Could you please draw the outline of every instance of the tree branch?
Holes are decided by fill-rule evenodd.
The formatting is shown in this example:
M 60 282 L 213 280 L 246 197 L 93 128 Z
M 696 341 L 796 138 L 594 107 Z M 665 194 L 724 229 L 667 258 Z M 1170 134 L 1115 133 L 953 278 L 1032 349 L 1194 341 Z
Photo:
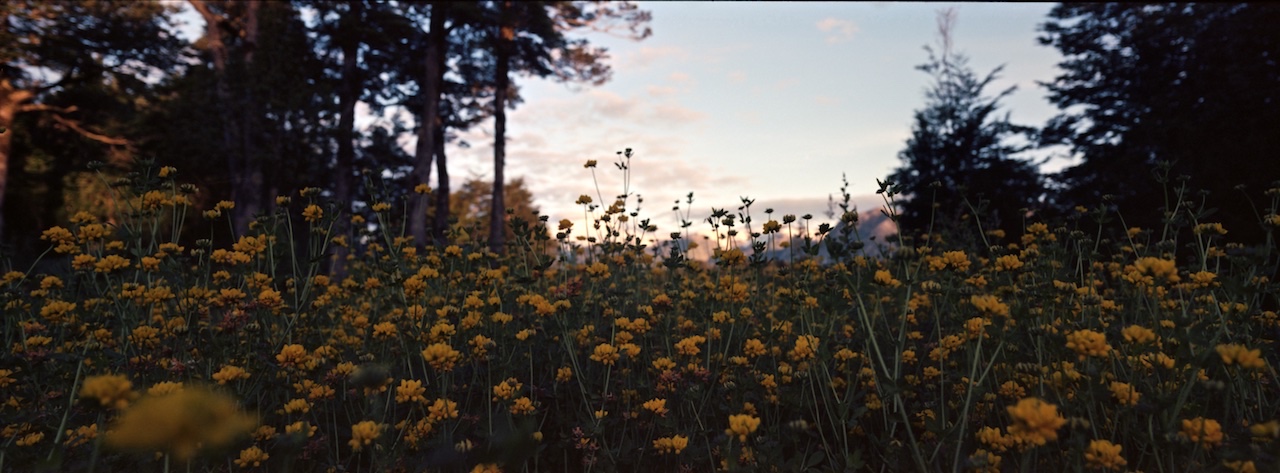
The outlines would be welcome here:
M 80 125 L 77 121 L 68 119 L 58 114 L 52 114 L 52 118 L 59 123 L 75 131 L 84 137 L 104 144 L 120 146 L 125 146 L 131 144 L 127 139 L 110 137 L 92 132 Z

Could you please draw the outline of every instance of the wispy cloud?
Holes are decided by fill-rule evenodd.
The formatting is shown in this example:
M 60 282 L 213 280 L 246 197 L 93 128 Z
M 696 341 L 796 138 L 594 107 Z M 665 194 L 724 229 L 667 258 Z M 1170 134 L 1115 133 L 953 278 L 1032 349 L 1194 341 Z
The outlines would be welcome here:
M 825 41 L 829 44 L 835 44 L 850 41 L 858 29 L 857 25 L 851 21 L 832 17 L 828 17 L 817 22 L 816 25 L 819 30 L 827 34 Z
M 676 46 L 665 46 L 655 47 L 643 46 L 636 51 L 627 53 L 619 59 L 624 68 L 638 70 L 647 68 L 658 62 L 675 61 L 682 61 L 686 60 L 690 57 L 690 53 L 683 48 Z
M 730 83 L 741 83 L 746 81 L 747 77 L 746 73 L 742 71 L 736 70 L 728 73 L 727 77 Z

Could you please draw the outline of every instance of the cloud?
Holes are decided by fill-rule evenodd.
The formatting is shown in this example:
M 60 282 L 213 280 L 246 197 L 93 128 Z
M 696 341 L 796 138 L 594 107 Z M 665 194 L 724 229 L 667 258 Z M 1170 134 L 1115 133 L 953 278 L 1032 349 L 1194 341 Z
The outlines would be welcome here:
M 681 72 L 673 72 L 668 76 L 668 80 L 680 84 L 687 84 L 692 82 L 692 78 L 687 73 Z
M 859 29 L 856 24 L 848 20 L 839 19 L 832 17 L 828 17 L 817 22 L 816 25 L 819 30 L 827 34 L 825 41 L 829 44 L 835 44 L 849 41 Z
M 819 95 L 814 98 L 814 103 L 821 106 L 832 106 L 839 105 L 843 100 L 842 98 L 825 95 Z
M 653 120 L 662 122 L 664 124 L 687 124 L 698 121 L 706 117 L 705 113 L 682 106 L 673 104 L 659 104 L 654 106 L 653 110 L 650 116 Z
M 646 87 L 646 91 L 650 96 L 657 97 L 666 97 L 674 95 L 677 93 L 676 87 L 651 85 Z
M 741 71 L 735 71 L 728 72 L 727 77 L 730 83 L 740 83 L 744 82 L 747 78 L 746 72 Z
M 625 54 L 619 61 L 627 68 L 646 69 L 655 63 L 669 60 L 680 61 L 685 61 L 690 57 L 690 53 L 683 48 L 676 46 L 665 46 L 655 47 L 643 46 L 636 51 Z

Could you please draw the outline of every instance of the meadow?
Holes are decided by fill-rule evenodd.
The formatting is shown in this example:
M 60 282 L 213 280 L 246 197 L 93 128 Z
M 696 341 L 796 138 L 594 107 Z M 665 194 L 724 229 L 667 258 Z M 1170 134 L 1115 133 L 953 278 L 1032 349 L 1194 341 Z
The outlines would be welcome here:
M 836 227 L 758 209 L 716 210 L 703 222 L 716 237 L 696 240 L 688 230 L 655 229 L 634 212 L 634 196 L 625 191 L 615 201 L 583 194 L 581 220 L 513 222 L 516 237 L 502 256 L 472 245 L 468 228 L 449 229 L 453 245 L 416 247 L 397 227 L 406 202 L 374 202 L 368 216 L 342 213 L 315 188 L 277 199 L 280 208 L 230 244 L 180 243 L 192 190 L 179 185 L 177 169 L 142 170 L 117 190 L 122 213 L 109 222 L 84 212 L 41 234 L 48 247 L 40 270 L 11 270 L 0 279 L 5 353 L 0 358 L 0 471 L 544 472 L 577 471 L 1277 471 L 1280 467 L 1280 319 L 1276 316 L 1280 187 L 1267 191 L 1257 219 L 1268 232 L 1264 245 L 1235 245 L 1229 229 L 1179 204 L 1160 228 L 1128 228 L 1122 213 L 1101 204 L 1057 221 L 1028 220 L 1021 235 L 983 229 L 982 215 L 970 215 L 949 233 L 910 228 L 889 242 L 857 234 L 857 212 L 844 205 Z M 343 279 L 323 274 L 324 256 L 339 245 L 353 250 Z M 711 262 L 688 259 L 689 246 L 714 245 Z M 231 203 L 224 201 L 199 217 L 221 222 Z M 880 189 L 891 219 L 897 191 L 887 182 Z M 361 230 L 347 237 L 332 233 L 339 218 Z M 1189 190 L 1169 189 L 1179 203 Z

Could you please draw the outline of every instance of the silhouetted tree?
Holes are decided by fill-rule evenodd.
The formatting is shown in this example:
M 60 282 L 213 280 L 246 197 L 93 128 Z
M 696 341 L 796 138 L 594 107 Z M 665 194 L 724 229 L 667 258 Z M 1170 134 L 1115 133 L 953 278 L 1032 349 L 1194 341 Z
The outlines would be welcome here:
M 1255 197 L 1280 177 L 1280 132 L 1280 18 L 1280 7 L 1265 3 L 1231 4 L 1196 3 L 1186 4 L 1065 3 L 1055 7 L 1042 27 L 1041 43 L 1058 49 L 1065 58 L 1059 65 L 1063 72 L 1047 85 L 1050 99 L 1062 112 L 1045 127 L 1045 142 L 1069 144 L 1081 162 L 1054 177 L 1066 188 L 1053 200 L 1064 209 L 1076 205 L 1097 206 L 1103 194 L 1111 194 L 1130 225 L 1153 227 L 1162 224 L 1162 212 L 1149 209 L 1172 209 L 1179 203 L 1170 196 L 1178 175 L 1188 175 L 1190 187 L 1209 190 L 1206 200 L 1191 194 L 1192 205 L 1223 209 L 1209 219 L 1222 222 L 1236 238 L 1257 239 L 1262 235 L 1258 217 L 1235 186 L 1242 185 Z M 1156 161 L 1172 162 L 1171 181 L 1163 184 L 1152 178 Z
M 1030 147 L 1028 139 L 1018 144 L 1018 137 L 1026 137 L 1032 132 L 1031 128 L 1010 123 L 1007 112 L 1003 118 L 997 116 L 1000 100 L 1013 92 L 1013 86 L 992 97 L 984 96 L 984 90 L 996 78 L 1000 67 L 980 79 L 969 67 L 965 56 L 952 50 L 951 31 L 954 21 L 954 11 L 939 13 L 939 51 L 926 47 L 930 61 L 917 68 L 933 76 L 934 83 L 926 92 L 927 106 L 915 113 L 911 136 L 899 157 L 901 164 L 888 178 L 901 187 L 907 199 L 901 209 L 901 227 L 917 231 L 927 230 L 930 224 L 947 226 L 955 224 L 960 215 L 969 212 L 969 204 L 978 207 L 980 202 L 986 202 L 979 216 L 985 228 L 1001 227 L 1012 231 L 1021 228 L 1024 210 L 1033 206 L 1041 194 L 1040 177 L 1033 163 L 1015 156 Z M 938 213 L 934 216 L 934 202 L 938 204 Z
M 75 98 L 101 97 L 101 92 L 138 96 L 150 86 L 142 78 L 175 67 L 176 51 L 182 46 L 167 29 L 173 10 L 155 2 L 69 0 L 64 1 L 11 0 L 0 3 L 0 90 L 0 131 L 0 165 L 0 236 L 4 230 L 4 212 L 16 119 L 23 114 L 44 113 L 47 119 L 30 121 L 22 125 L 53 125 L 72 132 L 80 138 L 108 146 L 124 146 L 132 142 L 124 137 L 105 134 L 84 118 L 91 112 Z M 54 96 L 62 97 L 59 103 L 48 102 Z M 82 92 L 67 92 L 78 87 Z M 85 95 L 91 89 L 98 92 Z

